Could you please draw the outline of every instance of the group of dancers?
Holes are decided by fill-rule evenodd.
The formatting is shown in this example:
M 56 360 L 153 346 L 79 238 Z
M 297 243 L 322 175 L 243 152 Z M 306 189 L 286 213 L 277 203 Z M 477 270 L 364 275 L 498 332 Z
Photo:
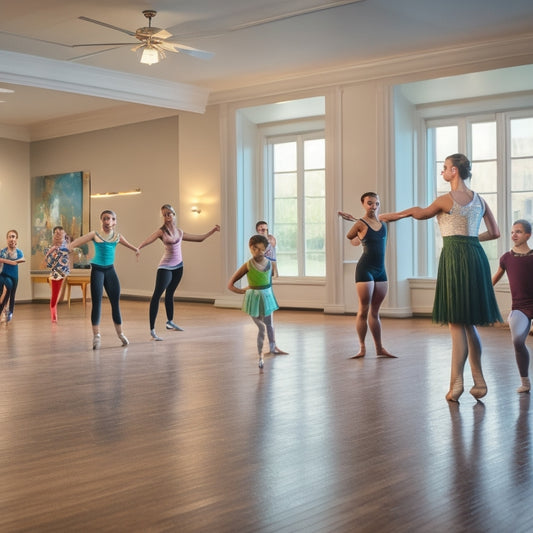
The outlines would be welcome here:
M 420 220 L 436 217 L 443 237 L 443 246 L 439 262 L 432 318 L 434 322 L 449 325 L 452 341 L 451 373 L 449 390 L 445 396 L 448 401 L 457 402 L 464 391 L 464 367 L 468 358 L 473 380 L 470 392 L 478 401 L 488 393 L 481 365 L 482 345 L 476 326 L 490 325 L 502 321 L 492 286 L 507 272 L 512 298 L 512 309 L 508 318 L 521 384 L 517 391 L 521 393 L 530 392 L 531 385 L 528 373 L 530 357 L 526 342 L 533 317 L 533 252 L 528 245 L 531 234 L 531 223 L 522 219 L 514 222 L 511 233 L 513 248 L 500 258 L 499 267 L 492 279 L 488 260 L 480 242 L 499 238 L 500 232 L 494 216 L 485 200 L 466 185 L 465 181 L 471 178 L 471 163 L 464 154 L 453 154 L 446 158 L 441 175 L 451 188 L 449 193 L 440 196 L 428 207 L 412 207 L 396 213 L 379 214 L 379 196 L 372 192 L 362 194 L 361 201 L 366 214 L 358 220 L 349 213 L 339 212 L 340 217 L 355 223 L 346 236 L 355 245 L 363 244 L 364 250 L 356 268 L 355 281 L 360 304 L 355 323 L 361 349 L 353 358 L 363 358 L 366 353 L 365 340 L 368 323 L 379 357 L 395 357 L 382 346 L 379 310 L 387 292 L 388 284 L 384 261 L 387 232 L 385 223 L 408 217 Z M 478 233 L 483 219 L 487 231 Z
M 422 220 L 436 217 L 443 237 L 443 248 L 440 256 L 432 317 L 434 322 L 449 325 L 452 342 L 450 386 L 445 398 L 456 403 L 464 391 L 464 368 L 468 358 L 473 380 L 470 392 L 478 401 L 488 393 L 481 365 L 482 345 L 476 326 L 490 325 L 503 321 L 496 301 L 493 287 L 507 272 L 512 298 L 512 309 L 508 318 L 521 384 L 517 390 L 521 393 L 530 392 L 529 365 L 530 358 L 526 343 L 533 317 L 533 252 L 528 245 L 532 230 L 530 222 L 521 219 L 514 222 L 511 233 L 513 248 L 500 258 L 498 270 L 492 278 L 488 260 L 480 242 L 500 238 L 499 228 L 488 204 L 464 183 L 471 177 L 471 163 L 464 154 L 453 154 L 446 158 L 441 175 L 450 186 L 450 192 L 440 196 L 428 207 L 412 207 L 399 212 L 379 214 L 380 197 L 372 191 L 360 196 L 365 215 L 358 219 L 349 213 L 339 212 L 340 217 L 355 223 L 345 236 L 355 245 L 363 245 L 363 253 L 356 267 L 355 280 L 359 303 L 356 321 L 359 350 L 353 358 L 361 358 L 366 356 L 365 337 L 370 328 L 378 357 L 393 358 L 398 357 L 384 348 L 381 335 L 380 307 L 387 293 L 388 283 L 385 267 L 385 253 L 388 223 L 407 217 Z M 45 262 L 50 271 L 51 296 L 50 309 L 52 322 L 57 322 L 57 303 L 63 281 L 69 273 L 69 255 L 74 249 L 92 241 L 95 249 L 91 265 L 90 287 L 92 304 L 91 317 L 94 351 L 101 347 L 100 323 L 102 298 L 104 288 L 111 304 L 113 322 L 118 337 L 123 346 L 130 344 L 122 329 L 120 306 L 120 283 L 114 267 L 116 245 L 121 244 L 139 255 L 141 249 L 159 239 L 166 249 L 157 269 L 155 286 L 149 308 L 150 335 L 155 342 L 164 340 L 156 333 L 155 326 L 161 295 L 165 293 L 166 326 L 168 330 L 183 330 L 174 321 L 174 294 L 183 276 L 182 241 L 202 242 L 221 229 L 218 224 L 204 234 L 188 234 L 176 226 L 176 211 L 167 203 L 160 208 L 164 223 L 136 247 L 128 242 L 124 236 L 116 231 L 117 217 L 113 211 L 105 210 L 100 214 L 101 230 L 87 233 L 68 243 L 62 226 L 54 227 L 52 245 L 45 252 Z M 272 313 L 279 308 L 272 287 L 272 278 L 277 275 L 276 240 L 269 234 L 266 221 L 259 221 L 249 243 L 251 258 L 232 275 L 227 286 L 230 291 L 244 295 L 242 310 L 252 318 L 258 329 L 257 339 L 258 365 L 261 370 L 264 365 L 264 355 L 288 354 L 276 346 Z M 18 233 L 11 229 L 7 235 L 7 247 L 0 251 L 0 261 L 3 267 L 0 276 L 0 312 L 9 303 L 6 321 L 11 319 L 18 276 L 18 264 L 25 260 L 17 245 Z M 248 284 L 243 288 L 237 287 L 237 282 L 246 276 Z M 262 353 L 266 333 L 269 352 Z M 483 219 L 487 231 L 478 233 Z

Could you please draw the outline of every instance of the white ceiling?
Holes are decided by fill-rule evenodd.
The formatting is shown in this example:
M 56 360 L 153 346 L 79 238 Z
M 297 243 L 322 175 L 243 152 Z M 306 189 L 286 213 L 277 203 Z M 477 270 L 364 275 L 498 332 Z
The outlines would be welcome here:
M 533 17 L 533 0 L 381 0 L 339 1 L 329 0 L 90 0 L 21 0 L 3 3 L 0 18 L 0 87 L 15 89 L 13 94 L 0 94 L 0 125 L 22 127 L 77 115 L 104 111 L 118 106 L 115 96 L 132 107 L 142 107 L 141 100 L 110 91 L 80 93 L 84 84 L 90 85 L 92 73 L 113 81 L 119 75 L 126 92 L 129 80 L 177 90 L 203 91 L 210 95 L 313 73 L 352 66 L 365 62 L 449 46 L 512 37 L 531 32 Z M 142 13 L 145 8 L 158 10 L 152 25 L 167 29 L 173 36 L 169 40 L 213 52 L 213 59 L 204 60 L 181 54 L 168 53 L 165 60 L 153 66 L 142 65 L 132 47 L 135 40 L 124 33 L 78 19 L 83 16 L 133 31 L 147 22 Z M 26 65 L 26 56 L 13 56 L 10 52 L 54 60 L 43 65 L 43 72 L 35 73 L 35 61 L 29 61 L 27 71 L 14 73 L 18 65 Z M 64 81 L 70 75 L 77 78 L 77 84 L 54 83 L 56 66 Z M 125 46 L 71 47 L 83 43 L 123 43 L 132 43 Z

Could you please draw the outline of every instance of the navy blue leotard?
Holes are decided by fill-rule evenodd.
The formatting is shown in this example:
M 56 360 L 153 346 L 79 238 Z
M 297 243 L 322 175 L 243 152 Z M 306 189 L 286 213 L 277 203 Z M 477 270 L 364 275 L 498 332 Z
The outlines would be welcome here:
M 373 230 L 362 218 L 361 220 L 369 227 L 364 237 L 361 241 L 363 248 L 363 253 L 358 262 L 355 273 L 355 282 L 378 282 L 387 281 L 387 277 L 384 263 L 386 242 L 387 238 L 387 232 L 386 225 L 382 223 L 381 228 L 377 231 Z

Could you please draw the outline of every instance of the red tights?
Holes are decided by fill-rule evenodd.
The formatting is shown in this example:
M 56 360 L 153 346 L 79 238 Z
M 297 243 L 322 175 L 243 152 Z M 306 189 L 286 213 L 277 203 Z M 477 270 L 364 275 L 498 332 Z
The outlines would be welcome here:
M 50 280 L 51 288 L 50 310 L 51 314 L 51 318 L 53 322 L 57 322 L 57 304 L 63 281 L 63 279 L 55 280 Z

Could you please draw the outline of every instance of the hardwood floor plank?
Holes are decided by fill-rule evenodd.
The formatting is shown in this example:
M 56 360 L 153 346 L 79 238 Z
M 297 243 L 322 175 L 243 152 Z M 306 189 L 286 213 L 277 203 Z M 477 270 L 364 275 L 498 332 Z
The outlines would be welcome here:
M 176 322 L 185 328 L 183 332 L 165 331 L 162 305 L 157 328 L 164 342 L 150 341 L 147 302 L 123 301 L 124 330 L 132 344 L 121 348 L 104 302 L 102 325 L 102 350 L 92 351 L 89 312 L 80 302 L 59 306 L 59 324 L 51 325 L 46 304 L 17 304 L 12 323 L 0 325 L 0 531 L 56 531 L 305 532 L 527 532 L 533 527 L 533 487 L 530 394 L 516 394 L 519 383 L 509 332 L 505 327 L 479 329 L 484 348 L 483 363 L 489 394 L 479 403 L 467 393 L 472 378 L 466 368 L 465 391 L 459 405 L 445 402 L 450 367 L 449 330 L 424 318 L 382 320 L 384 345 L 399 356 L 396 360 L 376 358 L 370 338 L 365 359 L 349 360 L 357 349 L 353 316 L 325 315 L 321 312 L 282 310 L 275 313 L 277 343 L 291 355 L 266 358 L 264 372 L 258 371 L 255 353 L 256 326 L 239 310 L 217 309 L 207 304 L 176 302 Z

